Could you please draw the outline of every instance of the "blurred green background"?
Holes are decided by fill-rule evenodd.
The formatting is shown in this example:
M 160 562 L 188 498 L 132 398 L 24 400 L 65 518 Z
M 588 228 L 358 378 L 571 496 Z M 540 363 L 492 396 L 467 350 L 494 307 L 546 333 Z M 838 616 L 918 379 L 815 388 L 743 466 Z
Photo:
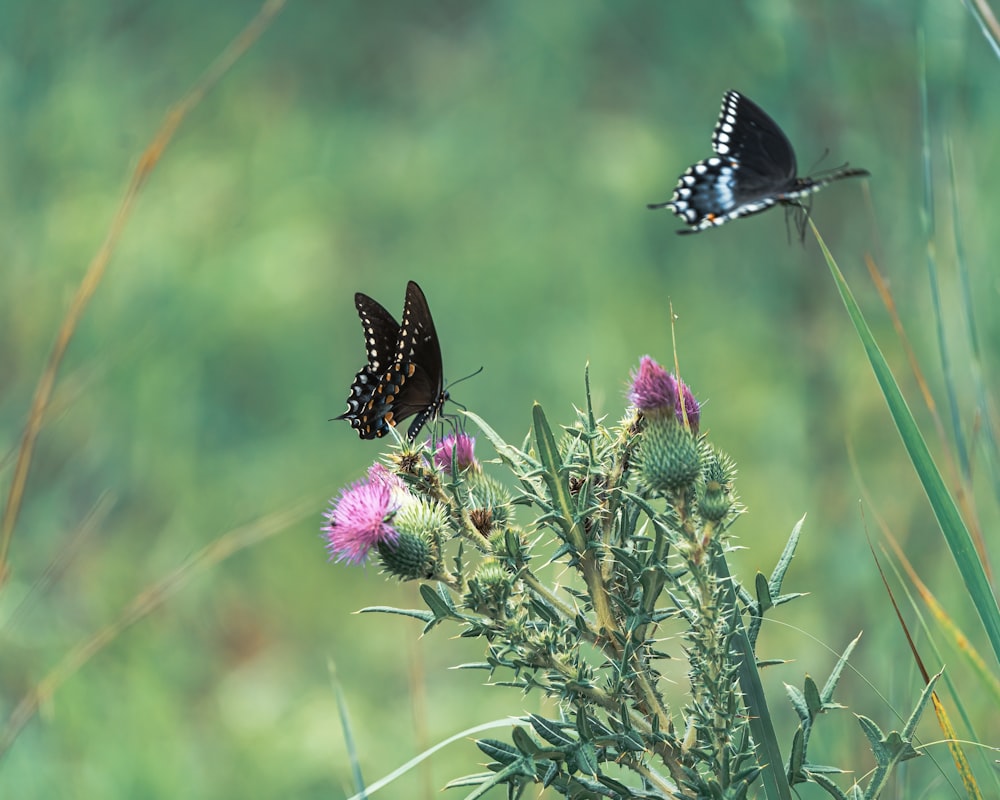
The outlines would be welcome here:
M 552 707 L 539 698 L 483 685 L 483 673 L 447 671 L 482 652 L 442 627 L 421 642 L 416 622 L 351 614 L 365 605 L 419 606 L 416 585 L 387 584 L 376 571 L 328 564 L 318 528 L 329 497 L 362 473 L 383 448 L 328 420 L 339 413 L 364 352 L 352 294 L 363 290 L 398 314 L 408 278 L 421 282 L 433 310 L 449 380 L 486 368 L 452 393 L 512 442 L 524 437 L 536 399 L 554 422 L 571 422 L 588 360 L 597 412 L 619 418 L 628 373 L 644 352 L 671 363 L 670 303 L 674 307 L 680 370 L 704 404 L 702 428 L 740 464 L 742 578 L 771 569 L 795 520 L 807 512 L 806 533 L 785 588 L 811 592 L 765 627 L 759 654 L 795 660 L 764 674 L 788 739 L 795 722 L 781 685 L 826 676 L 839 650 L 862 629 L 866 632 L 839 699 L 889 729 L 899 725 L 887 702 L 906 714 L 921 689 L 870 555 L 864 529 L 884 517 L 928 584 L 979 645 L 984 641 L 814 241 L 790 241 L 780 210 L 694 237 L 676 237 L 677 219 L 643 206 L 668 199 L 679 172 L 708 153 L 722 92 L 735 87 L 765 107 L 795 142 L 802 173 L 848 160 L 873 178 L 834 185 L 816 197 L 813 216 L 867 311 L 938 455 L 943 452 L 863 264 L 870 253 L 889 278 L 904 322 L 938 399 L 943 400 L 925 258 L 917 30 L 926 30 L 930 131 L 939 212 L 951 204 L 943 141 L 953 142 L 962 213 L 959 231 L 942 216 L 937 241 L 944 303 L 967 431 L 972 428 L 968 357 L 951 253 L 957 234 L 970 261 L 989 377 L 997 371 L 1000 148 L 999 62 L 959 2 L 696 3 L 590 1 L 290 2 L 269 31 L 185 123 L 153 176 L 69 351 L 36 456 L 10 555 L 12 574 L 0 597 L 0 705 L 5 715 L 71 648 L 117 616 L 131 599 L 227 530 L 305 503 L 310 511 L 287 531 L 198 575 L 169 603 L 121 635 L 65 683 L 0 762 L 0 795 L 23 798 L 345 798 L 352 789 L 329 671 L 332 658 L 347 699 L 365 777 L 371 782 L 438 740 L 486 720 Z M 253 2 L 7 2 L 0 3 L 0 414 L 4 497 L 31 396 L 68 303 L 113 217 L 129 174 L 168 110 L 257 10 Z M 483 758 L 468 740 L 455 744 L 379 796 L 432 798 L 449 778 L 478 770 Z M 871 763 L 853 716 L 843 711 L 821 725 L 812 758 L 865 770 Z M 896 797 L 913 788 L 947 792 L 932 763 L 904 771 Z M 985 530 L 997 529 L 996 503 L 984 492 L 978 505 Z M 110 511 L 92 534 L 79 531 L 103 495 Z M 996 709 L 979 708 L 981 732 L 997 743 Z

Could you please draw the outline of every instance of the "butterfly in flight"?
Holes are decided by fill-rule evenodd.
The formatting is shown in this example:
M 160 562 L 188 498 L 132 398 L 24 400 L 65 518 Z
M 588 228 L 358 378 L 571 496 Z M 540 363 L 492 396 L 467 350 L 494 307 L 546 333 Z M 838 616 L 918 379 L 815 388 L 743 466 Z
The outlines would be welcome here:
M 356 374 L 347 399 L 348 410 L 335 419 L 347 419 L 362 439 L 380 438 L 405 418 L 416 415 L 407 431 L 407 439 L 412 443 L 421 429 L 427 422 L 437 417 L 449 396 L 443 387 L 442 364 L 440 346 L 424 293 L 415 281 L 410 281 L 407 287 L 401 323 L 397 324 L 393 316 L 374 299 L 360 292 L 355 294 L 355 305 L 364 328 L 367 362 Z
M 667 208 L 689 225 L 688 229 L 679 229 L 678 234 L 695 233 L 738 218 L 762 212 L 776 205 L 795 207 L 808 214 L 808 203 L 802 200 L 834 181 L 849 177 L 869 176 L 868 170 L 844 166 L 817 177 L 798 177 L 796 157 L 791 144 L 781 128 L 756 104 L 740 93 L 730 90 L 724 95 L 721 112 L 712 137 L 712 146 L 716 155 L 693 165 L 681 175 L 671 199 L 667 202 L 647 205 L 651 209 Z

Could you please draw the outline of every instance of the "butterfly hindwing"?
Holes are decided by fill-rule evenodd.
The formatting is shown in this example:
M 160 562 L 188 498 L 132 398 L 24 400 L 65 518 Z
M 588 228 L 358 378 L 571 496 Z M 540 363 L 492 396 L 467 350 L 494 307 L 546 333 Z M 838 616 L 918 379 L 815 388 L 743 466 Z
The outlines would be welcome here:
M 380 304 L 372 298 L 360 292 L 355 294 L 355 305 L 363 327 L 365 342 L 367 362 L 356 374 L 347 399 L 348 410 L 335 419 L 347 419 L 364 440 L 383 436 L 388 430 L 381 417 L 371 415 L 371 408 L 373 399 L 387 370 L 396 354 L 399 332 L 399 325 L 391 314 Z

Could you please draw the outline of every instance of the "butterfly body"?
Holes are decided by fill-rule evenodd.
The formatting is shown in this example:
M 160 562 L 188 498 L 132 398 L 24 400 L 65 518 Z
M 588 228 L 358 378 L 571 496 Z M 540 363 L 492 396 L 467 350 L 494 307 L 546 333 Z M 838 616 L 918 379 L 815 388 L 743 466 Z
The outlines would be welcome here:
M 417 284 L 411 280 L 407 286 L 403 315 L 400 323 L 374 299 L 362 293 L 355 294 L 355 305 L 363 325 L 368 363 L 357 372 L 347 399 L 348 410 L 335 419 L 347 419 L 362 439 L 382 438 L 401 421 L 415 415 L 407 431 L 407 439 L 412 442 L 426 423 L 438 416 L 450 395 L 444 390 L 440 347 L 425 296 Z
M 798 177 L 794 149 L 780 127 L 757 105 L 736 91 L 729 91 L 724 95 L 721 113 L 712 136 L 712 145 L 716 155 L 695 164 L 682 174 L 670 202 L 649 204 L 649 208 L 668 208 L 691 227 L 678 233 L 694 233 L 741 217 L 759 213 L 777 205 L 803 207 L 802 200 L 832 182 L 843 178 L 869 175 L 868 170 L 841 168 L 820 177 Z

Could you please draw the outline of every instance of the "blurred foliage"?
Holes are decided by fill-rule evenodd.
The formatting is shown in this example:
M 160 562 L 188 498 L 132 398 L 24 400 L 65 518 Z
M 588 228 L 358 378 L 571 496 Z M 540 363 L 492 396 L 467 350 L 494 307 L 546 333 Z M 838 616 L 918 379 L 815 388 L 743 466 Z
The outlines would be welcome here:
M 848 442 L 857 455 L 866 489 L 927 583 L 973 636 L 980 632 L 814 242 L 790 242 L 779 211 L 693 237 L 675 237 L 678 221 L 643 204 L 667 199 L 679 172 L 706 154 L 722 91 L 737 87 L 767 109 L 795 142 L 801 171 L 848 161 L 871 170 L 870 199 L 861 183 L 839 184 L 817 196 L 814 217 L 906 383 L 902 354 L 862 266 L 869 251 L 885 271 L 933 390 L 940 390 L 919 223 L 922 169 L 916 30 L 926 29 L 933 161 L 944 185 L 943 136 L 953 139 L 963 229 L 938 231 L 945 310 L 957 308 L 949 255 L 958 234 L 972 268 L 987 371 L 996 374 L 998 345 L 995 197 L 1000 178 L 995 57 L 960 4 L 790 3 L 779 0 L 714 7 L 651 1 L 295 2 L 187 121 L 152 178 L 70 350 L 38 448 L 11 554 L 12 574 L 1 595 L 0 703 L 5 714 L 71 647 L 114 617 L 129 599 L 230 528 L 311 498 L 316 511 L 283 535 L 231 557 L 122 636 L 67 682 L 0 763 L 0 786 L 15 797 L 337 797 L 350 778 L 326 662 L 333 658 L 349 701 L 365 777 L 371 781 L 425 747 L 484 718 L 539 709 L 534 696 L 512 709 L 509 695 L 444 668 L 477 657 L 473 644 L 443 638 L 418 643 L 416 625 L 352 616 L 362 604 L 415 605 L 415 587 L 388 587 L 373 571 L 328 566 L 318 531 L 326 499 L 367 467 L 379 449 L 328 418 L 338 415 L 364 353 L 352 293 L 363 290 L 398 312 L 407 279 L 417 279 L 430 298 L 450 380 L 486 367 L 453 394 L 513 442 L 527 431 L 532 400 L 568 421 L 589 359 L 597 411 L 618 417 L 628 371 L 644 352 L 670 362 L 672 302 L 681 374 L 706 403 L 701 424 L 739 462 L 745 545 L 737 570 L 770 570 L 795 519 L 810 514 L 788 588 L 813 592 L 782 625 L 766 627 L 759 647 L 799 661 L 764 673 L 777 696 L 808 667 L 823 675 L 858 629 L 866 630 L 853 662 L 896 708 L 909 708 L 920 687 L 869 555 Z M 127 174 L 168 110 L 255 12 L 253 3 L 4 1 L 0 45 L 0 424 L 4 493 L 29 401 L 67 303 L 112 220 Z M 390 796 L 428 797 L 477 757 L 472 744 L 453 747 L 388 791 Z M 844 714 L 844 737 L 813 743 L 816 759 L 856 763 L 854 721 Z M 859 676 L 842 681 L 843 702 L 872 711 L 881 701 Z M 95 532 L 80 538 L 81 523 L 107 492 L 111 509 Z M 996 711 L 985 708 L 981 726 L 997 740 Z M 983 528 L 997 528 L 996 506 L 982 504 Z M 922 786 L 943 780 L 921 760 Z M 961 365 L 961 319 L 950 323 Z

